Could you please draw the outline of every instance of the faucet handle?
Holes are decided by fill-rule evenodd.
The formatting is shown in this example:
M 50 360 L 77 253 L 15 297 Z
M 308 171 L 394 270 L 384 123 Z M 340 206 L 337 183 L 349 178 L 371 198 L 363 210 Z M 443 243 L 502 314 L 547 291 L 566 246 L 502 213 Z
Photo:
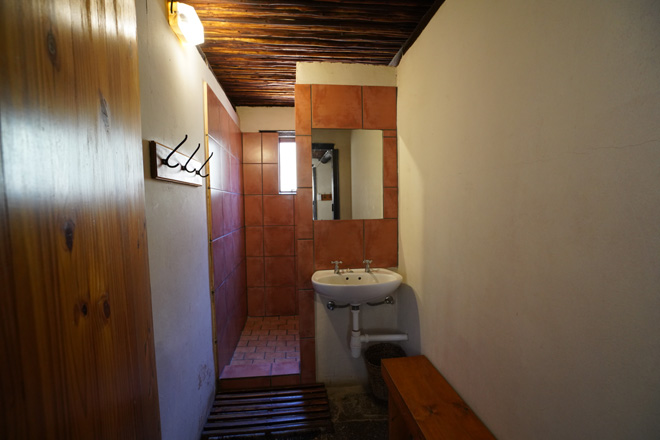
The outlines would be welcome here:
M 372 260 L 366 259 L 362 261 L 365 265 L 365 272 L 370 272 L 370 264 L 374 261 Z
M 337 274 L 339 273 L 339 264 L 341 264 L 344 262 L 337 260 L 335 261 L 331 261 L 331 263 L 335 265 L 334 269 L 334 273 Z

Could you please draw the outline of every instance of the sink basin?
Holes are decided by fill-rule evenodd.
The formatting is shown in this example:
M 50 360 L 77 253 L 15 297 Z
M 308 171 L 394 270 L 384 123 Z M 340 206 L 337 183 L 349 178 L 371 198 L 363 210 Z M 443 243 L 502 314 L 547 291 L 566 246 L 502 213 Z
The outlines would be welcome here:
M 338 304 L 347 304 L 358 305 L 362 303 L 380 299 L 394 292 L 402 282 L 402 276 L 387 269 L 376 268 L 367 273 L 364 269 L 356 269 L 350 272 L 335 274 L 333 270 L 324 270 L 316 271 L 312 277 L 312 283 L 315 291 L 321 296 L 328 300 L 334 301 Z

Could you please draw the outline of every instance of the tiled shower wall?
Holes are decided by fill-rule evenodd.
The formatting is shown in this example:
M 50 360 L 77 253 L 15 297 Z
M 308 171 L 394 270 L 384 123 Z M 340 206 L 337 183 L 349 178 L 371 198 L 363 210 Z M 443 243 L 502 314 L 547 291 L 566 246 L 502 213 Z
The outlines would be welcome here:
M 243 166 L 245 202 L 248 314 L 253 317 L 297 314 L 295 258 L 294 195 L 279 194 L 278 173 L 278 133 L 273 132 L 243 134 Z
M 247 317 L 245 241 L 244 220 L 241 134 L 238 126 L 231 118 L 211 89 L 207 87 L 207 126 L 209 154 L 213 154 L 210 160 L 209 178 L 207 179 L 209 195 L 208 199 L 211 222 L 209 229 L 210 235 L 210 255 L 212 262 L 212 287 L 214 306 L 214 328 L 217 351 L 218 373 L 229 363 L 239 339 Z

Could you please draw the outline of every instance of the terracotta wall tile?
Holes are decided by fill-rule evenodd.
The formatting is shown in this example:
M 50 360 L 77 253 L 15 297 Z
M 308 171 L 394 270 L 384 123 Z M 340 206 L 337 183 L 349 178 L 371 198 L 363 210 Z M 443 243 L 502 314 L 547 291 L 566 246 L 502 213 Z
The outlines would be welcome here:
M 338 260 L 343 261 L 342 267 L 362 267 L 364 244 L 364 220 L 329 220 L 327 221 L 317 221 L 314 223 L 315 259 L 315 270 L 333 268 L 331 261 Z
M 398 187 L 397 162 L 397 142 L 396 138 L 383 138 L 383 183 L 384 187 Z
M 238 242 L 237 247 L 239 252 L 238 255 L 239 259 L 241 262 L 245 259 L 246 255 L 245 229 L 242 227 L 236 231 L 236 235 L 237 241 Z
M 313 225 L 312 188 L 298 188 L 295 200 L 295 214 L 296 236 L 297 239 L 306 239 L 313 238 Z
M 262 133 L 262 162 L 270 164 L 277 164 L 278 162 L 279 150 L 278 152 L 279 140 L 279 133 L 275 132 L 269 132 L 267 133 Z
M 363 92 L 363 117 L 364 129 L 396 129 L 396 105 L 397 87 L 364 86 L 362 90 Z
M 246 263 L 247 275 L 246 273 L 248 287 L 260 287 L 264 286 L 264 259 L 261 257 L 246 257 Z
M 208 134 L 213 137 L 220 144 L 222 137 L 221 109 L 225 109 L 215 94 L 207 84 L 207 114 Z
M 220 137 L 219 141 L 221 145 L 226 146 L 231 144 L 230 129 L 230 119 L 231 119 L 226 109 L 221 105 L 220 112 Z M 233 124 L 233 121 L 231 121 L 231 124 Z
M 291 286 L 292 287 L 266 287 L 265 292 L 265 316 L 284 315 L 296 315 L 296 294 L 295 287 Z
M 314 299 L 314 290 L 298 290 L 298 303 L 299 325 L 299 336 L 302 338 L 315 337 L 315 322 Z
M 279 185 L 278 164 L 265 164 L 262 166 L 263 182 L 263 194 L 275 195 L 279 194 Z
M 295 262 L 294 257 L 265 257 L 265 286 L 295 286 Z
M 226 193 L 223 197 L 223 202 L 228 196 L 229 198 L 231 207 L 229 215 L 225 211 L 225 217 L 229 216 L 230 220 L 230 230 L 227 232 L 241 228 L 243 226 L 243 222 L 241 221 L 242 201 L 243 196 L 239 194 L 231 193 Z
M 237 218 L 238 223 L 238 227 L 244 227 L 245 225 L 245 211 L 244 200 L 244 196 L 239 194 L 238 197 L 238 212 L 239 214 Z
M 397 131 L 395 130 L 383 130 L 383 136 L 386 137 L 396 137 L 397 135 Z
M 263 195 L 263 209 L 264 225 L 294 225 L 294 216 L 293 195 Z
M 208 178 L 207 183 L 212 189 L 223 190 L 223 173 L 228 173 L 228 169 L 223 169 L 224 164 L 223 161 L 223 155 L 226 156 L 226 155 L 219 143 L 210 138 L 208 139 L 209 155 L 213 154 L 210 159 L 208 164 L 209 168 L 208 169 L 210 174 Z
M 316 368 L 315 345 L 315 338 L 304 338 L 300 340 L 301 360 L 301 383 L 316 383 Z
M 226 302 L 229 316 L 237 315 L 238 303 L 238 291 L 236 271 L 228 271 L 228 276 L 225 282 L 226 288 Z M 234 322 L 232 325 L 236 325 Z
M 229 141 L 232 146 L 231 150 L 233 155 L 237 158 L 240 163 L 243 163 L 242 134 L 238 125 L 228 115 L 229 129 Z
M 353 129 L 362 128 L 362 88 L 359 86 L 337 85 L 320 85 L 314 84 L 312 87 L 312 128 L 338 128 Z
M 231 155 L 229 155 L 230 172 L 229 191 L 236 193 L 241 193 L 242 191 L 243 173 L 241 164 L 239 161 L 239 159 Z
M 230 172 L 231 174 L 230 165 L 230 155 L 224 147 L 220 150 L 219 159 L 219 169 L 218 171 L 220 175 L 220 185 L 219 189 L 226 191 L 230 191 Z M 215 160 L 215 154 L 214 156 L 211 161 Z
M 242 133 L 243 145 L 243 163 L 262 163 L 262 157 L 261 133 Z
M 224 234 L 223 213 L 223 205 L 222 201 L 223 196 L 223 192 L 219 190 L 212 189 L 210 190 L 211 198 L 211 217 L 212 221 L 211 234 L 211 239 L 217 238 Z
M 297 84 L 295 86 L 295 121 L 296 133 L 300 135 L 311 135 L 311 85 Z
M 297 276 L 297 287 L 300 289 L 312 289 L 311 278 L 314 272 L 314 244 L 313 240 L 296 240 Z
M 248 316 L 265 316 L 265 289 L 262 287 L 251 287 L 247 289 L 247 298 Z
M 233 271 L 236 265 L 236 251 L 234 247 L 234 241 L 232 240 L 233 232 L 220 238 L 221 244 L 224 251 L 225 278 Z
M 384 193 L 383 218 L 398 218 L 398 188 L 384 188 Z
M 312 188 L 312 170 L 311 166 L 312 162 L 311 155 L 311 136 L 296 136 L 297 164 L 297 188 L 306 187 Z
M 222 338 L 226 329 L 226 325 L 227 321 L 228 313 L 225 300 L 226 295 L 225 288 L 225 284 L 221 284 L 215 287 L 214 292 L 214 300 L 216 319 L 216 336 L 218 340 Z
M 263 203 L 262 196 L 252 195 L 247 195 L 244 197 L 245 211 L 245 226 L 258 226 L 263 225 Z
M 245 250 L 246 256 L 251 257 L 263 256 L 263 227 L 245 227 Z
M 222 343 L 226 338 L 229 316 L 225 300 L 226 296 L 224 283 L 215 289 L 214 294 L 214 301 L 216 320 L 216 335 L 215 335 L 217 343 L 219 365 L 224 365 L 225 361 L 228 363 L 232 356 L 233 348 L 228 346 L 224 346 Z
M 243 164 L 244 186 L 244 194 L 262 194 L 262 164 Z
M 366 259 L 373 260 L 372 267 L 394 267 L 398 266 L 398 221 L 395 219 L 381 219 L 379 220 L 365 220 L 365 253 Z
M 209 153 L 213 153 L 208 168 L 210 175 L 206 183 L 210 186 L 210 198 L 211 234 L 215 239 L 211 244 L 213 270 L 214 300 L 216 328 L 216 347 L 219 365 L 221 368 L 229 362 L 243 327 L 247 313 L 247 272 L 245 259 L 246 249 L 245 232 L 243 228 L 245 218 L 243 192 L 242 140 L 239 128 L 213 93 L 208 88 L 208 138 Z M 257 276 L 263 286 L 263 257 L 251 261 L 251 274 Z M 262 223 L 261 196 L 258 196 L 258 210 L 251 210 L 255 217 Z M 259 161 L 261 156 L 259 143 Z
M 224 242 L 223 238 L 219 238 L 211 243 L 211 247 L 213 258 L 213 283 L 215 287 L 220 286 L 224 281 L 226 277 L 226 270 L 227 266 L 225 260 L 225 251 L 223 246 Z
M 290 256 L 294 255 L 294 226 L 266 226 L 264 229 L 264 256 Z
M 231 193 L 227 192 L 223 192 L 222 196 L 223 212 L 223 235 L 227 234 L 235 229 L 236 221 L 238 214 L 236 211 L 237 207 L 236 198 L 236 194 Z

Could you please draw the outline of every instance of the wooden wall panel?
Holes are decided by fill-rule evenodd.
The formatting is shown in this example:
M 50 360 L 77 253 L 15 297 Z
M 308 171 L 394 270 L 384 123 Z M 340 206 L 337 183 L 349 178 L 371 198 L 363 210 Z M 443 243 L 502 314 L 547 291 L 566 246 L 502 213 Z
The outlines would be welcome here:
M 135 6 L 133 0 L 117 0 L 111 9 L 102 0 L 27 0 L 0 2 L 0 76 L 3 86 L 0 107 L 3 182 L 0 218 L 2 249 L 2 346 L 7 366 L 3 366 L 0 438 L 107 438 L 152 439 L 161 437 L 159 418 L 144 205 L 144 184 L 139 101 Z

